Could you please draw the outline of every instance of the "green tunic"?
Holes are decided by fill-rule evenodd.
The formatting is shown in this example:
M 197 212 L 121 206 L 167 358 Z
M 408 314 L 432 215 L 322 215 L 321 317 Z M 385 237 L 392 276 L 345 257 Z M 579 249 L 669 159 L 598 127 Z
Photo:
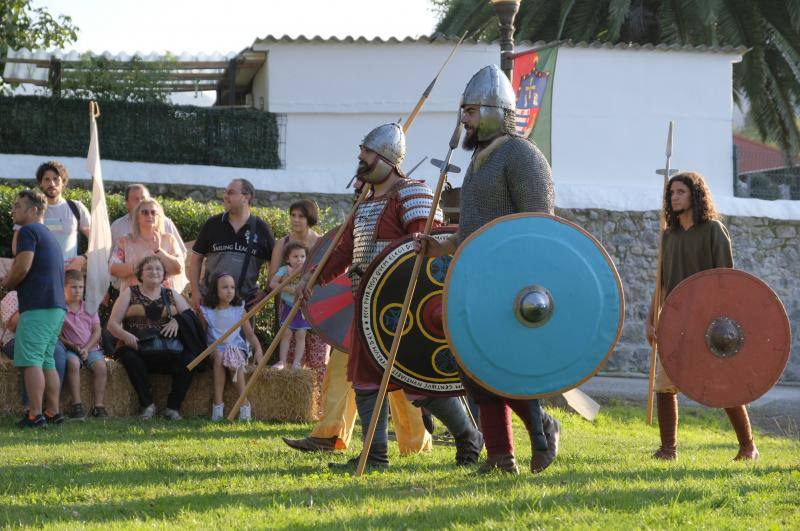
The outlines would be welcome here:
M 662 283 L 665 297 L 683 280 L 698 272 L 708 269 L 726 267 L 733 268 L 733 260 L 730 236 L 726 227 L 717 219 L 693 225 L 686 231 L 680 226 L 676 229 L 668 228 L 665 232 L 663 238 Z

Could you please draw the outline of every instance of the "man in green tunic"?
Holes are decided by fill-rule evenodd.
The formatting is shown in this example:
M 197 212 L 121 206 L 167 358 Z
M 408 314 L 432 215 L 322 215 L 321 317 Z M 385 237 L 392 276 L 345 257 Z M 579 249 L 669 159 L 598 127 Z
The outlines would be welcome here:
M 730 235 L 726 227 L 719 221 L 710 192 L 702 176 L 694 172 L 684 172 L 673 176 L 669 181 L 664 202 L 667 227 L 662 239 L 662 298 L 659 305 L 681 281 L 698 272 L 714 268 L 733 268 L 733 262 Z M 677 459 L 678 391 L 657 360 L 655 386 L 661 446 L 653 456 L 659 459 L 672 460 Z M 737 436 L 739 447 L 735 460 L 754 460 L 760 456 L 754 443 L 747 408 L 743 405 L 725 409 Z M 653 312 L 657 301 L 653 300 L 646 326 L 647 339 L 652 344 L 655 339 Z

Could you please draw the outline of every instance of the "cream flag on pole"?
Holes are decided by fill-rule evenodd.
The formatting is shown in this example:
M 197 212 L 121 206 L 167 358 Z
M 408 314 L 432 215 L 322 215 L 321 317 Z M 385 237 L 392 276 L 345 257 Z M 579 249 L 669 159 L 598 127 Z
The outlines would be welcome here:
M 87 254 L 87 278 L 85 284 L 85 303 L 86 311 L 91 314 L 97 313 L 100 304 L 106 295 L 110 280 L 110 276 L 108 264 L 112 240 L 100 161 L 99 143 L 96 118 L 100 116 L 99 107 L 93 100 L 89 105 L 90 127 L 90 142 L 86 165 L 87 172 L 92 176 L 91 229 Z

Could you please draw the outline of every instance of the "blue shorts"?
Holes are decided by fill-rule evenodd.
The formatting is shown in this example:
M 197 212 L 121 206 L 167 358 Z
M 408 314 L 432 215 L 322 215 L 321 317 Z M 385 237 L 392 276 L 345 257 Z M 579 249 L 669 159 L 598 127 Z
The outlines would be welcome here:
M 86 361 L 82 360 L 78 354 L 70 350 L 67 350 L 67 357 L 73 357 L 78 358 L 82 365 L 90 368 L 97 362 L 105 359 L 104 355 L 102 350 L 97 349 L 89 352 Z

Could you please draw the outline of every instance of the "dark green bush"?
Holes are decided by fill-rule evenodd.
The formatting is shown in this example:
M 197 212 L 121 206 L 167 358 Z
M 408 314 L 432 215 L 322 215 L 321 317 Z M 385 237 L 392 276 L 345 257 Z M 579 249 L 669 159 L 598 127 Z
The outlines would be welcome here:
M 281 164 L 279 152 L 279 129 L 277 115 L 253 109 L 183 106 L 140 102 L 99 100 L 102 115 L 98 121 L 101 154 L 107 159 L 174 164 L 193 164 L 253 168 L 279 168 Z M 34 155 L 85 156 L 88 148 L 87 100 L 33 96 L 0 96 L 0 144 L 3 153 L 21 153 Z

